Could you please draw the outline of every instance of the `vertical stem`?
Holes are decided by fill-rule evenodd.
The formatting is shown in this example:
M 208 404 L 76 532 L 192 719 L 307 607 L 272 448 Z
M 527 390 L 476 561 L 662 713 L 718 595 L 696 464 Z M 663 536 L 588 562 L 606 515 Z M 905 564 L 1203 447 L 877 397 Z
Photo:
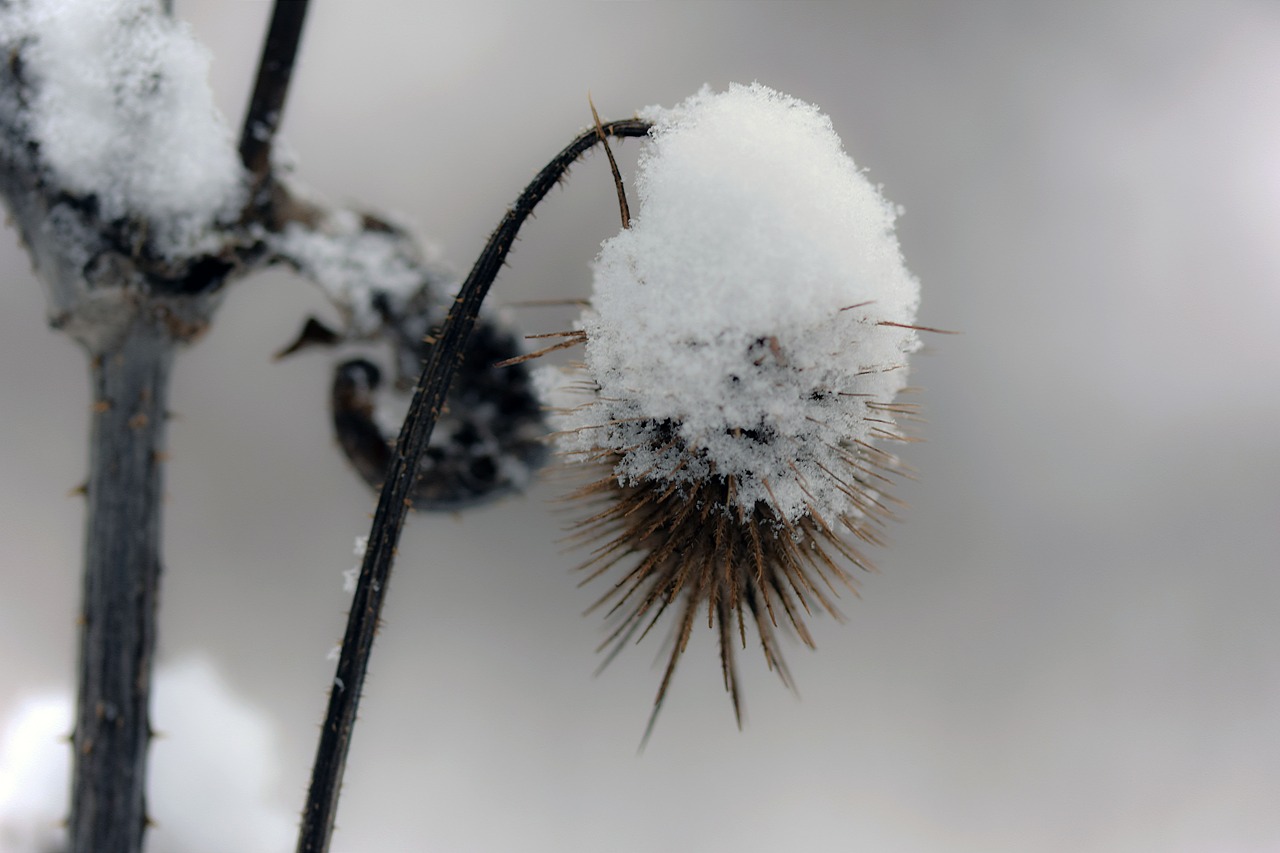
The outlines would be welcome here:
M 175 345 L 165 329 L 138 321 L 115 349 L 92 358 L 91 375 L 93 399 L 80 647 L 77 715 L 73 740 L 74 753 L 70 831 L 70 853 L 139 853 L 148 820 L 145 803 L 147 751 L 151 734 L 148 711 L 153 652 L 155 647 L 161 535 L 162 468 L 168 386 Z

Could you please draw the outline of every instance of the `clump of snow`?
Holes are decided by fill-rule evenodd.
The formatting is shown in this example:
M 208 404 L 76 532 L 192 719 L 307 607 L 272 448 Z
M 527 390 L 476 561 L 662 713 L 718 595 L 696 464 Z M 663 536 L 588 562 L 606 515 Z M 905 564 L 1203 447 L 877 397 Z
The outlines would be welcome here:
M 424 279 L 424 269 L 432 281 L 450 278 L 429 249 L 428 258 L 401 233 L 387 228 L 371 227 L 360 214 L 348 210 L 337 210 L 314 225 L 291 222 L 279 234 L 268 237 L 272 250 L 297 266 L 303 275 L 320 286 L 330 300 L 344 312 L 353 337 L 371 337 L 379 332 L 388 316 L 401 316 L 407 312 L 409 303 L 429 284 Z
M 744 510 L 762 502 L 788 521 L 812 511 L 828 520 L 857 513 L 836 476 L 859 443 L 895 434 L 892 416 L 875 407 L 891 402 L 906 383 L 906 357 L 920 346 L 916 331 L 900 326 L 914 323 L 919 297 L 919 283 L 905 267 L 893 229 L 897 211 L 848 157 L 829 120 L 817 108 L 755 83 L 716 94 L 706 88 L 673 109 L 650 108 L 641 114 L 656 123 L 640 159 L 637 183 L 639 204 L 630 227 L 604 243 L 595 264 L 592 306 L 583 316 L 586 370 L 598 389 L 589 404 L 562 410 L 560 449 L 584 459 L 613 449 L 619 482 L 664 481 L 679 485 L 711 476 L 735 477 L 737 499 Z
M 72 707 L 67 696 L 32 697 L 19 705 L 0 736 L 0 853 L 39 853 L 63 848 L 65 835 L 62 825 L 67 815 L 70 751 L 66 738 L 71 729 Z
M 209 56 L 186 25 L 162 13 L 154 0 L 14 0 L 0 15 L 0 43 L 11 50 L 20 45 L 23 74 L 34 90 L 27 119 L 41 156 L 57 182 L 69 192 L 96 196 L 101 216 L 109 221 L 131 216 L 146 219 L 153 247 L 164 255 L 189 252 L 202 243 L 215 219 L 236 215 L 244 199 L 242 171 L 233 137 L 216 109 L 208 82 Z
M 156 826 L 147 832 L 149 853 L 272 853 L 290 848 L 296 822 L 289 808 L 271 805 L 268 792 L 277 769 L 277 753 L 271 724 L 263 714 L 237 697 L 208 660 L 194 659 L 158 670 L 155 681 L 153 721 L 161 736 L 153 743 L 148 802 Z M 70 695 L 64 693 L 35 697 L 20 705 L 0 739 L 0 853 L 44 853 L 65 847 L 65 831 L 61 825 L 67 814 L 71 751 L 66 738 L 72 727 L 73 705 Z
M 279 755 L 272 723 L 264 713 L 236 694 L 208 659 L 192 659 L 159 671 L 154 700 L 153 725 L 165 736 L 155 742 L 148 800 L 156 824 L 147 848 L 151 851 L 167 850 L 176 853 L 220 853 L 231 850 L 260 853 L 290 849 L 296 823 L 292 808 L 271 802 L 270 790 L 278 769 Z

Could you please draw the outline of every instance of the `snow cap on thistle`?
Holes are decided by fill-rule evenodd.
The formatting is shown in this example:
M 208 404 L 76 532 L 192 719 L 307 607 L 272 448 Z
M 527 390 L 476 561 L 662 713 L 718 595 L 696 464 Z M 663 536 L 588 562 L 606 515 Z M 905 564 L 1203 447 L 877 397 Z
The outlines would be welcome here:
M 554 420 L 560 450 L 593 478 L 570 497 L 605 505 L 574 525 L 571 540 L 593 549 L 581 568 L 593 578 L 620 566 L 621 577 L 598 600 L 612 623 L 609 658 L 652 628 L 669 607 L 675 614 L 670 655 L 646 733 L 647 738 L 696 623 L 706 620 L 718 634 L 723 681 L 741 726 L 742 711 L 735 658 L 753 624 L 766 662 L 789 687 L 792 682 L 776 638 L 781 629 L 814 646 L 804 616 L 818 610 L 836 614 L 837 586 L 854 587 L 852 568 L 871 568 L 862 546 L 883 544 L 880 527 L 893 511 L 883 488 L 900 465 L 876 443 L 902 438 L 896 421 L 913 410 L 893 400 L 906 383 L 905 358 L 919 346 L 914 320 L 920 290 L 904 266 L 893 230 L 896 212 L 847 156 L 829 121 L 816 108 L 756 84 L 717 94 L 705 89 L 673 109 L 645 111 L 654 126 L 638 165 L 639 208 L 629 227 L 604 243 L 597 259 L 592 305 L 568 340 L 585 342 L 585 403 L 559 408 Z
M 673 109 L 650 108 L 640 114 L 656 123 L 638 166 L 639 207 L 630 227 L 604 243 L 595 265 L 593 307 L 583 318 L 586 369 L 599 390 L 594 403 L 567 414 L 562 424 L 561 450 L 597 457 L 606 447 L 617 451 L 616 474 L 623 485 L 647 480 L 677 486 L 713 477 L 734 477 L 736 512 L 763 504 L 784 524 L 812 514 L 832 527 L 841 516 L 862 514 L 838 475 L 852 449 L 897 434 L 892 415 L 883 409 L 906 384 L 905 357 L 920 346 L 913 324 L 919 300 L 919 283 L 905 268 L 893 228 L 897 210 L 855 166 L 827 118 L 815 107 L 754 83 L 716 94 L 706 87 Z

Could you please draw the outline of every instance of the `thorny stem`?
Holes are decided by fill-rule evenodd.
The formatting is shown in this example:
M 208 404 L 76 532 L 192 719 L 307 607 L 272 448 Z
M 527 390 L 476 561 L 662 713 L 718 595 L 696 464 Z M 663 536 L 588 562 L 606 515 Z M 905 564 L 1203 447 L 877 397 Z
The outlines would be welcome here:
M 91 363 L 93 400 L 82 606 L 79 635 L 78 707 L 74 733 L 72 805 L 69 823 L 71 853 L 134 853 L 141 850 L 146 824 L 146 754 L 151 735 L 148 708 L 159 587 L 163 449 L 169 376 L 175 349 L 174 339 L 162 325 L 139 320 L 116 349 L 94 356 Z
M 652 125 L 638 118 L 604 124 L 600 133 L 595 127 L 582 133 L 539 172 L 499 223 L 462 286 L 415 389 L 380 496 L 353 600 L 318 745 L 297 848 L 298 853 L 327 853 L 333 829 L 340 786 L 374 638 L 378 626 L 397 545 L 408 509 L 416 472 L 482 304 L 526 217 L 580 156 L 607 136 L 637 137 L 646 135 Z
M 270 172 L 270 157 L 274 138 L 279 126 L 297 54 L 308 5 L 308 0 L 276 0 L 261 55 L 255 85 L 247 110 L 239 147 L 240 160 L 250 174 L 252 183 L 256 187 L 262 184 Z
M 162 489 L 161 476 L 169 376 L 178 340 L 192 331 L 165 321 L 205 302 L 187 287 L 188 296 L 175 314 L 157 303 L 155 312 L 139 310 L 133 323 L 104 350 L 92 352 L 93 409 L 80 640 L 77 711 L 75 723 L 71 814 L 68 822 L 70 853 L 139 853 L 148 822 L 146 807 L 146 762 L 150 738 L 149 701 L 159 591 Z M 266 182 L 270 169 L 270 150 L 288 87 L 307 6 L 305 0 L 277 0 L 246 118 L 240 153 L 256 187 Z

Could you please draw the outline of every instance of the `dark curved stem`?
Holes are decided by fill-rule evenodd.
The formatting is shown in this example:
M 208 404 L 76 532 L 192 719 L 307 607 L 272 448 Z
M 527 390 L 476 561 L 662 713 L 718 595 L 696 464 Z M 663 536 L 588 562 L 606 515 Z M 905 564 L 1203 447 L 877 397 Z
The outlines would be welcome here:
M 274 138 L 279 126 L 296 58 L 309 0 L 276 0 L 260 60 L 255 84 L 246 115 L 239 147 L 240 160 L 249 172 L 255 186 L 261 184 L 270 170 L 270 156 Z
M 373 641 L 385 598 L 396 547 L 408 510 L 416 472 L 480 308 L 523 222 L 574 161 L 606 136 L 635 137 L 647 135 L 650 123 L 634 119 L 604 124 L 602 135 L 595 127 L 581 134 L 538 173 L 500 222 L 462 286 L 416 387 L 376 510 L 350 613 L 318 746 L 297 848 L 298 853 L 328 853 L 340 786 Z

